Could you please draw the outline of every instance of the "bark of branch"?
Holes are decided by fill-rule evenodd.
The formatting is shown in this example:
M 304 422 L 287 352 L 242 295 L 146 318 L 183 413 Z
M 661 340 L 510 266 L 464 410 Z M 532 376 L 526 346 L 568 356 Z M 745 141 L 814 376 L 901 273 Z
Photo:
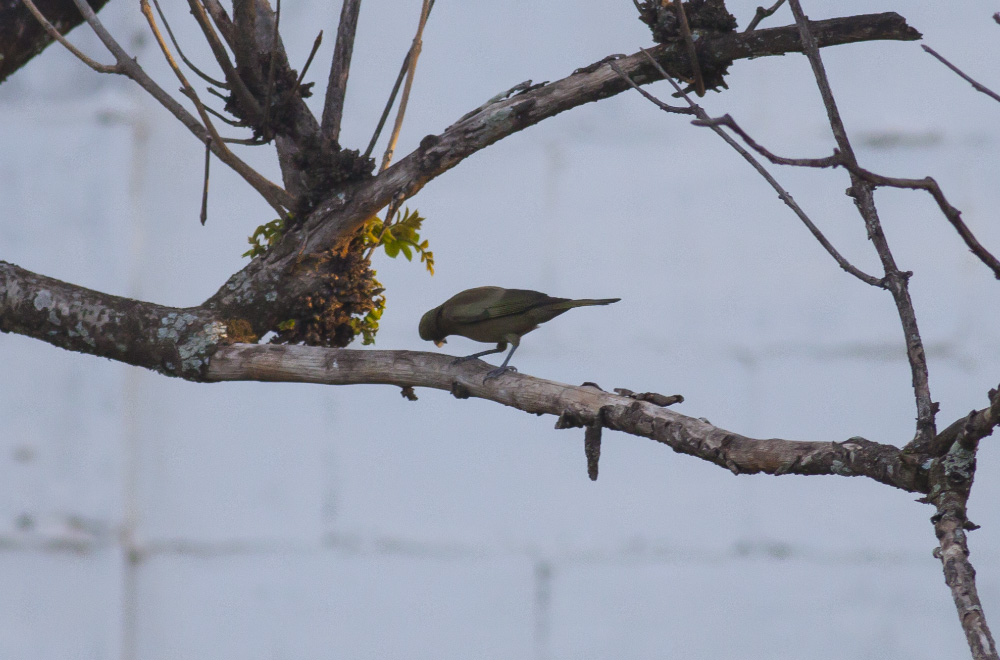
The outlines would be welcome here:
M 995 643 L 985 618 L 975 581 L 976 572 L 970 561 L 966 530 L 969 524 L 965 514 L 965 504 L 962 498 L 953 495 L 941 498 L 938 508 L 938 514 L 934 517 L 935 529 L 940 545 L 935 554 L 941 560 L 946 583 L 950 588 L 962 627 L 974 660 L 996 660 L 998 656 Z
M 588 386 L 576 387 L 515 372 L 483 383 L 491 366 L 479 360 L 453 364 L 455 357 L 428 352 L 332 349 L 302 346 L 236 344 L 219 348 L 210 361 L 205 379 L 212 381 L 247 380 L 273 382 L 299 382 L 342 385 L 361 384 L 384 384 L 402 387 L 425 387 L 448 391 L 460 398 L 474 397 L 494 401 L 529 413 L 559 415 L 559 428 L 601 426 L 661 442 L 677 452 L 692 455 L 740 474 L 776 474 L 863 476 L 911 492 L 925 492 L 924 479 L 916 458 L 903 454 L 898 448 L 855 437 L 843 442 L 819 442 L 749 438 L 644 401 Z
M 361 0 L 344 0 L 342 8 L 326 94 L 322 119 L 322 129 L 324 138 L 331 142 L 338 142 L 348 79 Z
M 968 520 L 966 508 L 975 474 L 979 435 L 984 429 L 976 427 L 973 421 L 975 411 L 960 431 L 946 453 L 933 461 L 929 473 L 930 493 L 923 501 L 933 503 L 938 511 L 931 519 L 940 545 L 933 554 L 941 560 L 946 583 L 951 591 L 960 622 L 975 660 L 997 660 L 998 656 L 995 643 L 986 620 L 975 582 L 976 572 L 969 559 L 970 553 L 967 540 L 967 532 L 979 528 Z M 993 390 L 991 411 L 999 398 Z M 991 425 L 987 432 L 993 431 Z
M 64 349 L 95 355 L 191 380 L 201 380 L 212 352 L 227 336 L 227 325 L 207 311 L 199 308 L 172 308 L 103 293 L 30 272 L 13 264 L 0 261 L 0 331 L 17 333 L 38 339 Z
M 46 48 L 54 40 L 33 17 L 26 6 L 17 0 L 0 2 L 0 83 Z M 60 34 L 65 35 L 84 21 L 72 0 L 37 0 L 36 5 L 41 13 L 53 24 Z M 88 0 L 89 4 L 96 13 L 107 4 L 107 0 Z

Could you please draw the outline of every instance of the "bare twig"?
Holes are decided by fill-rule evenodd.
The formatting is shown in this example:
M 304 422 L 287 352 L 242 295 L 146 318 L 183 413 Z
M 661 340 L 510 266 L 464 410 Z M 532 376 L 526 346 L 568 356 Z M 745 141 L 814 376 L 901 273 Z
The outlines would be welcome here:
M 339 142 L 340 131 L 345 97 L 361 0 L 343 0 L 342 8 L 330 72 L 322 119 L 322 134 L 329 142 Z
M 976 238 L 961 218 L 961 211 L 954 207 L 948 202 L 936 181 L 931 177 L 926 177 L 922 179 L 910 179 L 882 176 L 856 166 L 852 171 L 865 180 L 877 186 L 919 190 L 925 190 L 932 196 L 943 214 L 959 234 L 970 250 L 974 254 L 986 265 L 992 270 L 996 278 L 1000 280 L 1000 261 L 987 250 Z
M 367 148 L 364 154 L 365 159 L 370 157 L 387 119 L 395 102 L 396 97 L 408 71 L 412 51 L 412 47 L 407 53 L 403 61 L 389 97 L 381 115 L 379 121 Z M 431 0 L 428 9 L 428 16 L 434 6 L 434 0 Z
M 72 0 L 77 8 L 105 46 L 116 58 L 117 66 L 120 70 L 116 72 L 131 78 L 169 111 L 200 140 L 204 143 L 210 135 L 207 129 L 169 94 L 153 81 L 137 63 L 121 46 L 106 29 L 85 0 Z M 262 176 L 226 149 L 221 139 L 213 140 L 212 149 L 216 155 L 239 174 L 277 210 L 282 207 L 289 208 L 292 204 L 292 198 L 282 189 Z
M 971 84 L 973 88 L 999 102 L 1000 102 L 1000 95 L 999 95 L 970 77 L 930 47 L 926 45 L 921 45 L 922 49 L 930 54 L 967 82 Z
M 406 78 L 393 129 L 379 169 L 380 172 L 388 168 L 393 156 L 401 128 L 414 78 L 416 66 L 422 46 L 422 34 L 430 11 L 432 0 L 423 0 L 419 23 L 409 52 Z
M 718 118 L 696 119 L 691 123 L 698 126 L 725 126 L 741 137 L 748 146 L 774 164 L 816 168 L 836 167 L 841 164 L 841 160 L 837 152 L 830 156 L 822 158 L 789 158 L 777 156 L 758 143 L 741 128 L 728 113 Z
M 100 73 L 124 74 L 124 71 L 119 64 L 111 65 L 105 65 L 95 61 L 86 55 L 67 40 L 63 36 L 42 14 L 34 4 L 32 0 L 24 0 L 24 4 L 38 21 L 49 35 L 53 39 L 62 45 L 85 64 L 94 70 Z
M 200 223 L 204 226 L 207 220 L 207 210 L 209 186 L 209 180 L 211 156 L 211 146 L 212 138 L 210 137 L 205 144 L 204 169 L 203 191 L 200 218 Z
M 797 25 L 803 49 L 809 61 L 828 116 L 828 120 L 844 164 L 849 169 L 852 184 L 849 194 L 853 197 L 885 271 L 884 283 L 893 296 L 903 330 L 917 408 L 917 424 L 914 442 L 921 446 L 927 446 L 935 435 L 935 406 L 932 401 L 925 353 L 908 287 L 909 273 L 903 273 L 897 266 L 881 226 L 873 195 L 874 186 L 853 171 L 858 163 L 830 87 L 819 52 L 819 48 L 798 0 L 788 0 Z
M 226 89 L 229 87 L 227 83 L 218 80 L 206 74 L 191 62 L 184 54 L 173 34 L 171 27 L 159 4 L 158 0 L 152 1 L 172 43 L 182 61 L 196 74 L 210 84 Z
M 833 155 L 824 158 L 802 159 L 779 157 L 754 141 L 728 114 L 718 118 L 693 120 L 692 124 L 706 126 L 726 126 L 735 132 L 753 149 L 775 164 L 820 168 L 831 167 L 842 165 L 861 178 L 877 186 L 925 190 L 934 198 L 943 214 L 953 226 L 973 253 L 994 272 L 995 277 L 1000 280 L 1000 261 L 982 246 L 962 220 L 960 211 L 948 202 L 939 186 L 933 178 L 911 179 L 884 176 L 868 171 L 856 164 L 850 164 L 842 158 L 839 151 L 835 149 Z
M 234 120 L 213 109 L 209 106 L 205 105 L 205 110 L 210 114 L 227 124 L 236 128 L 246 128 L 246 124 L 239 120 Z
M 621 69 L 614 61 L 610 61 L 607 65 L 613 70 L 634 89 L 640 93 L 645 98 L 661 109 L 669 113 L 691 115 L 697 115 L 697 110 L 693 107 L 688 107 L 672 106 L 662 101 L 637 85 L 632 80 L 629 76 L 624 73 Z M 655 65 L 655 60 L 652 60 Z
M 283 98 L 281 102 L 282 104 L 293 97 L 300 87 L 309 68 L 322 41 L 323 31 L 321 30 L 315 39 L 309 55 L 294 85 Z
M 397 95 L 401 87 L 407 71 L 409 67 L 410 52 L 408 51 L 404 59 L 388 99 L 375 130 L 364 155 L 366 159 L 371 156 L 378 139 L 394 104 Z
M 666 111 L 684 114 L 695 114 L 700 118 L 692 123 L 710 128 L 739 153 L 775 190 L 781 199 L 799 218 L 820 244 L 835 260 L 842 269 L 871 286 L 884 287 L 883 281 L 862 271 L 846 260 L 812 221 L 791 196 L 761 164 L 757 159 L 720 128 L 721 121 L 711 120 L 703 109 L 691 99 L 647 51 L 641 50 L 663 77 L 670 82 L 680 96 L 688 102 L 690 108 L 677 108 L 664 104 L 636 86 L 614 63 L 610 63 L 611 67 L 644 95 Z
M 677 14 L 681 35 L 684 41 L 686 50 L 693 73 L 696 93 L 700 97 L 705 96 L 705 86 L 692 34 L 688 22 L 684 8 L 681 0 L 673 0 L 674 7 Z M 662 0 L 665 5 L 670 0 Z
M 266 181 L 262 176 L 245 163 L 237 158 L 228 148 L 209 118 L 209 114 L 174 59 L 157 25 L 150 6 L 148 0 L 140 0 L 140 7 L 161 50 L 170 67 L 182 85 L 182 90 L 194 104 L 208 133 L 205 143 L 208 147 L 217 149 L 221 159 L 246 178 L 249 176 Z M 285 217 L 283 200 L 271 190 L 259 190 L 267 202 L 283 217 Z
M 784 4 L 786 0 L 779 0 L 769 8 L 758 6 L 754 17 L 750 22 L 744 32 L 752 32 L 762 20 L 772 15 Z

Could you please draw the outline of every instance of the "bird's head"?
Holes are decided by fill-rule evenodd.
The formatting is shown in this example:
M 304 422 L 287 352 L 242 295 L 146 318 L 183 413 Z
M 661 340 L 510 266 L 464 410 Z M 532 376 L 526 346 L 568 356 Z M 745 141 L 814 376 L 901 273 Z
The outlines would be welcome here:
M 419 335 L 423 340 L 432 341 L 439 347 L 443 346 L 446 342 L 445 337 L 447 336 L 441 329 L 439 325 L 439 317 L 441 308 L 439 307 L 431 310 L 424 314 L 419 323 Z

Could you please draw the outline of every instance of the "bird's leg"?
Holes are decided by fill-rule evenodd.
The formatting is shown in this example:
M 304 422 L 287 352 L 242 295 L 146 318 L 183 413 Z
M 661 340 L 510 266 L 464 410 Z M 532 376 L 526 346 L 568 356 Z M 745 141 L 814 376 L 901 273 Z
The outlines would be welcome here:
M 450 364 L 455 365 L 469 360 L 481 358 L 483 356 L 503 352 L 507 347 L 507 342 L 499 342 L 495 349 L 479 352 L 471 355 L 457 358 Z
M 483 380 L 484 384 L 487 380 L 498 377 L 508 372 L 516 372 L 517 368 L 507 366 L 513 354 L 519 345 L 519 337 L 512 337 L 512 347 L 510 351 L 499 368 L 492 370 L 486 374 Z

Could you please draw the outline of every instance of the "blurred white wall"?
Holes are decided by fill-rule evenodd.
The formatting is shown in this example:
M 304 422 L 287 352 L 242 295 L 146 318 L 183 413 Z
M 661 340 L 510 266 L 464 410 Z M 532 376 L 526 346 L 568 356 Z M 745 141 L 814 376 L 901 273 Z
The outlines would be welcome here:
M 937 560 L 929 506 L 866 479 L 735 476 L 647 440 L 606 432 L 599 482 L 587 480 L 581 431 L 554 431 L 552 420 L 434 391 L 408 403 L 395 388 L 249 384 L 196 385 L 60 350 L 22 336 L 1 335 L 0 357 L 0 657 L 13 659 L 546 658 L 967 658 L 967 648 Z M 900 445 L 912 436 L 914 408 L 899 324 L 890 297 L 843 274 L 757 174 L 710 132 L 659 111 L 635 94 L 624 94 L 558 116 L 477 154 L 409 201 L 425 215 L 438 275 L 379 256 L 376 265 L 389 296 L 378 348 L 430 349 L 416 337 L 418 315 L 462 288 L 485 284 L 532 288 L 570 297 L 622 296 L 617 306 L 574 311 L 528 336 L 514 361 L 523 372 L 566 382 L 685 394 L 680 411 L 751 436 L 835 441 L 856 435 Z M 273 214 L 241 180 L 214 164 L 208 225 L 198 225 L 202 147 L 129 81 L 96 75 L 55 46 L 0 86 L 0 258 L 77 284 L 166 304 L 197 305 L 241 265 L 247 235 Z M 844 116 L 864 166 L 889 175 L 935 176 L 984 244 L 1000 253 L 999 105 L 976 93 L 912 43 L 871 43 L 822 51 Z M 525 79 L 552 80 L 611 53 L 630 52 L 651 42 L 629 2 L 438 2 L 429 24 L 398 155 L 489 98 Z M 1000 284 L 971 256 L 926 195 L 880 190 L 876 199 L 901 268 L 913 270 L 912 289 L 944 425 L 985 401 L 1000 379 Z M 833 144 L 803 56 L 736 62 L 726 92 L 704 98 L 710 113 L 731 112 L 752 135 L 782 155 L 826 156 Z M 416 1 L 363 5 L 347 98 L 343 143 L 364 149 L 410 40 L 420 6 Z M 881 2 L 806 2 L 811 18 L 897 9 L 943 54 L 994 88 L 1000 32 L 981 3 Z M 878 262 L 848 198 L 844 173 L 780 169 L 775 174 L 851 261 L 874 273 Z M 970 536 L 986 613 L 1000 626 L 1000 459 L 990 438 L 984 444 L 969 515 L 984 528 Z M 281 28 L 293 62 L 300 67 L 319 28 L 327 37 L 311 70 L 319 109 L 339 13 L 338 2 L 285 2 Z M 114 2 L 100 17 L 166 88 L 175 88 L 133 2 Z M 167 3 L 187 55 L 212 68 L 184 7 Z M 277 180 L 272 153 L 264 148 L 244 156 Z M 72 40 L 107 62 L 95 38 L 80 27 Z M 729 3 L 744 25 L 757 3 Z M 462 355 L 479 347 L 457 339 L 446 348 Z M 765 25 L 790 23 L 787 8 Z

